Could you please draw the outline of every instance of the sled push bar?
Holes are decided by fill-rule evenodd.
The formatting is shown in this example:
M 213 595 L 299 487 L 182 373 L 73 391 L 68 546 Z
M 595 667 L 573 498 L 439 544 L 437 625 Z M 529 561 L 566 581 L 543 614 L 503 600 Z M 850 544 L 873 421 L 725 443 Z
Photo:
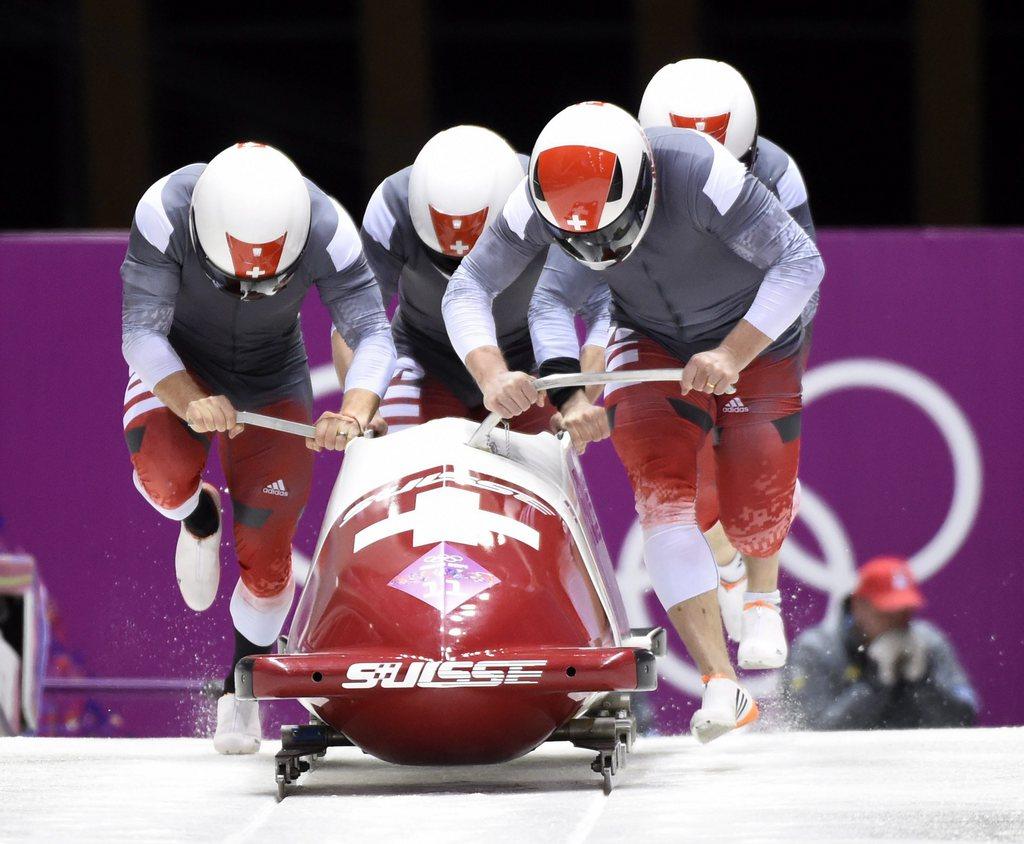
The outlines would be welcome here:
M 315 426 L 296 422 L 289 420 L 246 411 L 239 411 L 236 415 L 237 422 L 242 425 L 246 424 L 309 438 L 313 438 L 317 435 Z
M 542 377 L 534 380 L 533 385 L 538 391 L 573 387 L 581 387 L 600 384 L 628 384 L 644 382 L 677 382 L 681 379 L 683 370 L 678 368 L 606 372 L 590 372 L 559 374 Z M 487 450 L 490 434 L 502 419 L 500 414 L 492 412 L 481 424 L 467 443 L 472 447 Z M 726 394 L 734 393 L 736 389 L 730 388 Z
M 316 426 L 247 411 L 238 411 L 236 415 L 237 423 L 245 425 L 246 424 L 312 439 L 316 436 Z M 367 429 L 362 436 L 372 438 L 373 432 Z
M 581 387 L 600 384 L 618 384 L 648 382 L 679 381 L 683 372 L 680 368 L 657 369 L 611 372 L 572 373 L 550 375 L 534 380 L 533 385 L 539 391 L 571 387 Z M 247 411 L 241 411 L 236 414 L 238 424 L 255 426 L 313 439 L 316 433 L 315 426 Z M 479 426 L 468 442 L 469 446 L 486 450 L 490 434 L 502 419 L 500 414 L 492 412 Z M 728 393 L 736 392 L 731 388 Z

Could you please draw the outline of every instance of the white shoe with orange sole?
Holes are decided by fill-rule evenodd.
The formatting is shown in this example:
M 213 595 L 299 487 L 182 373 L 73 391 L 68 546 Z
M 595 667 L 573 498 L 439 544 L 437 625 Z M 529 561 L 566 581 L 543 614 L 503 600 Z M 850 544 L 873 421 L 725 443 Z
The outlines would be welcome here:
M 752 601 L 743 605 L 742 628 L 737 657 L 739 666 L 744 669 L 777 669 L 785 665 L 788 655 L 788 647 L 780 606 L 764 601 Z
M 705 744 L 733 730 L 749 725 L 758 719 L 759 711 L 756 703 L 749 693 L 734 681 L 719 675 L 703 677 L 704 687 L 701 707 L 693 715 L 691 721 L 691 731 L 700 743 Z

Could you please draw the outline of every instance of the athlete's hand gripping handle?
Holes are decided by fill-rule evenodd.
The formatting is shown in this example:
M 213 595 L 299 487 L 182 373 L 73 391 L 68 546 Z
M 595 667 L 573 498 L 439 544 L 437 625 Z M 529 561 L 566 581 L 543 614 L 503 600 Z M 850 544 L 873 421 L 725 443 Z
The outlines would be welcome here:
M 251 425 L 294 435 L 309 439 L 315 440 L 317 433 L 316 426 L 247 411 L 239 411 L 236 416 L 238 423 L 246 425 Z M 372 438 L 375 432 L 373 427 L 369 427 L 362 433 L 363 437 Z
M 558 374 L 543 377 L 533 380 L 533 386 L 537 391 L 602 384 L 615 384 L 664 381 L 679 382 L 684 370 L 677 368 L 636 370 L 609 372 L 587 372 Z M 490 434 L 503 417 L 499 414 L 492 412 L 481 424 L 467 443 L 473 447 L 487 450 Z M 736 391 L 731 386 L 726 392 L 730 394 Z

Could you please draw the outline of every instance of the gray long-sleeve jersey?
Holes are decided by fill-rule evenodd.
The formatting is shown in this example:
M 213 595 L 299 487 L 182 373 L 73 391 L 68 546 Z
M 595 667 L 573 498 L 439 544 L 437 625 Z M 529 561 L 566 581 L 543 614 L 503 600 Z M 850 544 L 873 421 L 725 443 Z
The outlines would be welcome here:
M 599 272 L 573 261 L 553 283 L 566 291 L 567 301 L 578 301 L 605 282 L 610 290 L 614 320 L 653 339 L 684 360 L 696 352 L 716 346 L 742 317 L 775 341 L 772 348 L 783 353 L 797 347 L 803 334 L 800 316 L 820 282 L 825 268 L 814 244 L 773 193 L 716 142 L 697 131 L 661 128 L 646 131 L 653 150 L 657 182 L 651 222 L 643 239 L 627 260 Z M 489 304 L 523 265 L 547 248 L 550 240 L 529 200 L 526 180 L 509 198 L 502 215 L 484 235 L 453 276 L 442 306 L 452 343 L 463 358 L 473 349 L 494 343 Z
M 131 229 L 127 254 L 121 268 L 123 286 L 122 349 L 129 366 L 150 389 L 167 376 L 186 368 L 214 391 L 225 394 L 238 408 L 251 409 L 288 396 L 311 402 L 307 358 L 298 315 L 307 290 L 315 284 L 338 330 L 356 353 L 345 388 L 359 387 L 383 395 L 397 358 L 377 284 L 364 256 L 356 228 L 340 204 L 307 179 L 311 202 L 311 228 L 307 245 L 289 284 L 275 295 L 246 303 L 216 288 L 204 272 L 190 237 L 188 218 L 192 191 L 206 164 L 192 164 L 176 171 L 150 186 L 138 204 Z
M 530 306 L 529 319 L 532 339 L 539 363 L 553 358 L 576 357 L 579 352 L 573 313 L 584 306 L 577 299 L 588 291 L 569 282 L 576 261 L 562 250 L 555 248 L 549 250 L 543 273 Z M 806 186 L 795 160 L 775 143 L 763 137 L 757 139 L 757 152 L 751 173 L 772 192 L 810 238 L 816 242 L 816 232 L 811 214 Z M 809 325 L 817 310 L 820 288 L 816 288 L 801 316 L 804 327 Z M 601 283 L 601 298 L 596 291 L 590 294 L 590 301 L 593 305 L 599 298 L 610 306 L 611 298 L 606 285 Z
M 922 620 L 911 621 L 912 634 L 922 641 L 927 653 L 927 673 L 921 681 L 913 683 L 902 681 L 889 688 L 878 682 L 850 617 L 847 613 L 836 624 L 819 626 L 803 632 L 795 642 L 782 678 L 782 697 L 790 719 L 794 725 L 816 730 L 964 726 L 974 723 L 979 707 L 975 693 L 948 640 L 934 625 Z
M 368 202 L 360 232 L 367 258 L 380 285 L 386 304 L 397 294 L 399 304 L 391 322 L 399 354 L 413 358 L 430 374 L 446 383 L 461 400 L 471 407 L 482 405 L 482 395 L 452 347 L 445 327 L 441 304 L 450 279 L 446 269 L 454 270 L 458 263 L 455 259 L 431 254 L 416 232 L 409 210 L 409 182 L 412 167 L 408 167 L 390 176 L 379 185 Z M 529 371 L 535 368 L 535 355 L 528 326 L 528 308 L 544 264 L 546 248 L 522 266 L 494 300 L 492 310 L 497 344 L 513 368 Z M 596 291 L 578 304 L 574 311 L 582 316 L 594 341 L 603 344 L 608 328 L 607 293 Z M 529 157 L 520 155 L 525 172 Z
M 757 142 L 757 151 L 751 173 L 769 189 L 812 240 L 816 242 L 816 231 L 811 214 L 807 189 L 801 173 L 794 159 L 778 145 L 760 136 Z M 816 314 L 820 293 L 820 287 L 815 289 L 801 316 L 803 326 L 808 326 Z
M 810 210 L 808 192 L 801 173 L 794 159 L 778 145 L 765 137 L 759 136 L 756 146 L 757 151 L 751 173 L 779 199 L 783 206 L 813 240 L 817 239 Z

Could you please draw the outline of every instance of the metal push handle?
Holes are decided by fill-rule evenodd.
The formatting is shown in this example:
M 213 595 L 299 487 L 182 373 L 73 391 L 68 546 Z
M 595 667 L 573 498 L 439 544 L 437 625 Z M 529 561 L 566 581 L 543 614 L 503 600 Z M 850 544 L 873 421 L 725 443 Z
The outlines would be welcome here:
M 659 369 L 607 372 L 572 373 L 551 375 L 534 380 L 533 385 L 536 390 L 546 390 L 602 384 L 617 384 L 647 382 L 680 381 L 683 371 L 680 367 Z M 493 412 L 487 416 L 468 441 L 469 446 L 487 450 L 490 434 L 503 418 L 499 413 Z M 735 388 L 730 387 L 726 394 L 735 393 Z
M 236 418 L 239 424 L 250 425 L 313 439 L 316 434 L 315 426 L 284 419 L 246 411 L 240 411 L 236 413 Z
M 315 426 L 284 419 L 246 411 L 240 411 L 236 413 L 236 418 L 239 424 L 255 426 L 308 438 L 315 438 L 316 432 Z M 366 438 L 373 438 L 374 432 L 367 428 L 361 435 Z
M 659 369 L 607 372 L 571 373 L 550 375 L 534 380 L 533 385 L 538 391 L 603 384 L 679 381 L 682 374 L 682 368 Z M 316 430 L 314 426 L 247 411 L 241 411 L 236 414 L 237 423 L 265 428 L 308 438 L 314 438 Z M 500 414 L 491 412 L 475 431 L 468 442 L 471 447 L 486 449 L 490 435 L 502 418 Z M 734 393 L 736 389 L 730 388 L 726 394 Z M 372 435 L 372 431 L 367 431 L 364 436 Z

